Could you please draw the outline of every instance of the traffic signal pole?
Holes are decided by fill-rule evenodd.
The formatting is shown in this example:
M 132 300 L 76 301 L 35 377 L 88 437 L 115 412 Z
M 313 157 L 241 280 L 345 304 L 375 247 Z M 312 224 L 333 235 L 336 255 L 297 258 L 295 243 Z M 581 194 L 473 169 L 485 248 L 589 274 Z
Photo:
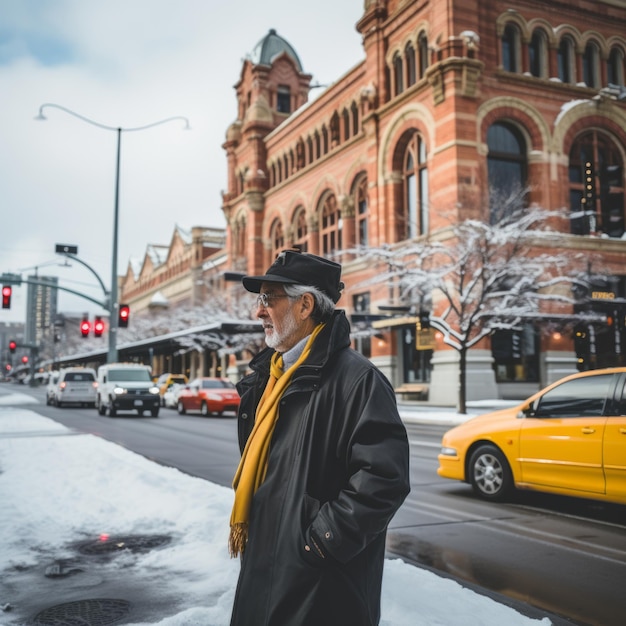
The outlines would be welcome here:
M 120 148 L 121 132 L 118 136 L 118 153 L 116 169 L 116 181 L 113 246 L 112 253 L 111 288 L 108 292 L 101 278 L 94 269 L 90 267 L 87 263 L 76 256 L 77 246 L 57 244 L 55 249 L 56 253 L 60 254 L 83 265 L 97 278 L 105 296 L 105 301 L 96 303 L 101 305 L 105 309 L 109 311 L 108 351 L 107 362 L 111 363 L 117 361 L 118 356 L 116 339 L 118 323 L 118 305 L 117 300 L 118 296 L 117 281 L 118 214 L 119 210 L 119 182 Z
M 116 170 L 115 179 L 115 193 L 112 248 L 111 277 L 111 288 L 109 300 L 109 318 L 108 350 L 107 363 L 113 363 L 118 360 L 117 343 L 118 315 L 118 275 L 117 271 L 118 255 L 119 208 L 120 168 L 122 127 L 116 128 L 117 136 Z
M 113 237 L 111 271 L 111 283 L 108 306 L 110 316 L 109 333 L 108 337 L 109 343 L 107 360 L 109 363 L 117 361 L 118 355 L 116 340 L 117 336 L 119 307 L 118 296 L 118 277 L 117 272 L 119 211 L 121 136 L 123 132 L 130 132 L 141 131 L 174 121 L 184 121 L 185 129 L 189 129 L 189 120 L 183 116 L 172 116 L 140 127 L 116 127 L 106 125 L 91 119 L 63 106 L 53 103 L 45 103 L 40 106 L 39 113 L 36 119 L 45 120 L 46 118 L 43 113 L 46 108 L 52 108 L 60 110 L 89 124 L 108 131 L 116 132 L 117 140 L 115 183 L 115 195 L 113 229 Z

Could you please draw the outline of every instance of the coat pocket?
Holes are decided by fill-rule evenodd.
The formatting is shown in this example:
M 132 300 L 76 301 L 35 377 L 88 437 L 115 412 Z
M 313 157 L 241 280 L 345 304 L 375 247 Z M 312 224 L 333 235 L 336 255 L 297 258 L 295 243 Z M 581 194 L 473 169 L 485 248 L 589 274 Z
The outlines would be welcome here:
M 312 528 L 312 522 L 316 517 L 320 509 L 320 502 L 305 493 L 303 497 L 300 522 L 300 545 L 298 551 L 305 562 L 315 567 L 324 566 L 327 560 L 320 540 L 311 532 Z

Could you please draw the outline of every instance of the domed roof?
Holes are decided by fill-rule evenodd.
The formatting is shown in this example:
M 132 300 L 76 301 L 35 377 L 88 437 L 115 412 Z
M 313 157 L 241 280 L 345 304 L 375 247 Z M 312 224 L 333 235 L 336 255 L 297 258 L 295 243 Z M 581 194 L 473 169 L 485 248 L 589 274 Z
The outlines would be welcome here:
M 298 71 L 302 72 L 302 66 L 298 56 L 294 49 L 285 39 L 278 35 L 275 29 L 270 29 L 267 35 L 264 36 L 255 47 L 250 57 L 253 64 L 271 65 L 272 60 L 278 55 L 284 52 L 290 56 L 296 64 Z

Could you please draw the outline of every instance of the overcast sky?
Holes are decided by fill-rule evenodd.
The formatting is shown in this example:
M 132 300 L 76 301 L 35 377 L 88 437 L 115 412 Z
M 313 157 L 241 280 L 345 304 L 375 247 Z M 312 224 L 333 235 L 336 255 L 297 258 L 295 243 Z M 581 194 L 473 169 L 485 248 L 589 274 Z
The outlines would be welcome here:
M 192 129 L 186 132 L 183 121 L 173 121 L 137 132 L 122 132 L 118 272 L 125 273 L 130 257 L 143 259 L 148 244 L 169 244 L 176 224 L 187 230 L 195 225 L 225 227 L 220 195 L 226 184 L 226 159 L 221 145 L 237 111 L 234 84 L 238 81 L 243 60 L 272 27 L 293 46 L 314 83 L 332 83 L 363 58 L 361 39 L 355 25 L 362 15 L 363 1 L 318 0 L 312 3 L 275 0 L 0 0 L 0 272 L 59 276 L 61 285 L 100 299 L 104 296 L 94 276 L 84 266 L 60 267 L 61 258 L 53 253 L 57 243 L 78 245 L 80 258 L 93 268 L 109 288 L 111 272 L 117 132 L 95 126 L 53 107 L 44 110 L 47 121 L 35 121 L 42 103 L 55 103 L 104 126 L 128 128 L 142 127 L 177 115 L 187 117 Z M 26 287 L 14 288 L 12 310 L 0 310 L 0 321 L 25 321 Z M 67 312 L 99 312 L 97 305 L 60 291 L 59 310 Z

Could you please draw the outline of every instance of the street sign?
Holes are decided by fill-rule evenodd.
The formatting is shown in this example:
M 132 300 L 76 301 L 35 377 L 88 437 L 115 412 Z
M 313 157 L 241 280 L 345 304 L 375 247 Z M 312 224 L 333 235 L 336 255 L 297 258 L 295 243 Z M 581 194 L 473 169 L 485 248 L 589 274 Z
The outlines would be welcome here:
M 55 248 L 55 252 L 57 253 L 77 255 L 78 253 L 78 246 L 74 245 L 64 244 L 56 244 Z
M 5 273 L 0 275 L 0 284 L 7 285 L 21 285 L 22 281 L 22 275 L 9 273 Z

